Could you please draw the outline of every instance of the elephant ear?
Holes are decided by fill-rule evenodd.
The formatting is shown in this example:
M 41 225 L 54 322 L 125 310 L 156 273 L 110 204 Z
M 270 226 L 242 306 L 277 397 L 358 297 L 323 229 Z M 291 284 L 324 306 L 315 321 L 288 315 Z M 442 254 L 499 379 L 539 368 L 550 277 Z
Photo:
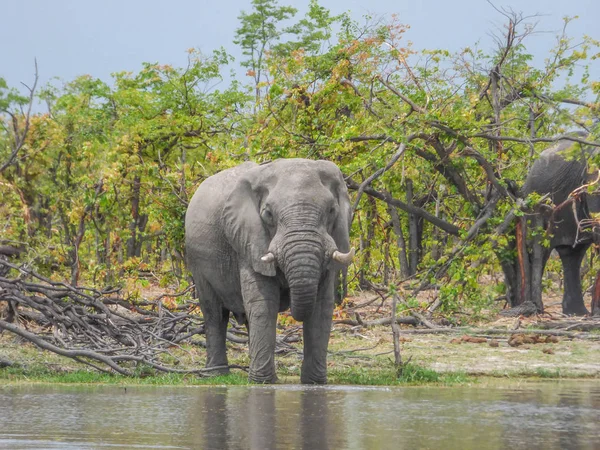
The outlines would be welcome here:
M 268 253 L 270 240 L 269 235 L 261 219 L 259 212 L 260 202 L 256 187 L 256 168 L 241 176 L 237 181 L 227 199 L 223 208 L 223 216 L 224 229 L 227 240 L 239 256 L 240 260 L 244 260 L 250 263 L 254 271 L 266 276 L 276 276 L 275 262 L 264 262 L 260 258 Z
M 351 222 L 351 206 L 347 188 L 342 173 L 334 163 L 327 161 L 318 161 L 322 164 L 321 179 L 324 185 L 328 186 L 338 201 L 339 212 L 331 234 L 340 252 L 346 253 L 350 251 L 349 233 Z

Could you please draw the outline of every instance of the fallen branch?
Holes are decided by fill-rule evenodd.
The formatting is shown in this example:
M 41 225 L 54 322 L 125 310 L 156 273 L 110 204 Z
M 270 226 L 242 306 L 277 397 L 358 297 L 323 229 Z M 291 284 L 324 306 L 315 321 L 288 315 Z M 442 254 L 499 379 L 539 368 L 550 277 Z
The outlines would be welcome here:
M 529 329 L 525 330 L 521 329 L 516 330 L 500 329 L 493 328 L 491 329 L 478 328 L 460 327 L 440 327 L 442 328 L 430 329 L 422 329 L 404 330 L 403 333 L 408 334 L 463 334 L 467 333 L 481 335 L 502 335 L 525 334 L 533 334 L 559 336 L 573 339 L 600 340 L 600 335 L 592 333 L 580 332 L 574 332 L 554 330 L 541 330 Z
M 536 327 L 543 329 L 552 330 L 577 331 L 591 331 L 600 330 L 600 320 L 596 319 L 586 319 L 579 321 L 548 321 L 536 323 Z
M 122 375 L 131 376 L 132 372 L 121 367 L 111 358 L 89 350 L 74 350 L 64 349 L 54 345 L 46 341 L 39 336 L 23 329 L 13 324 L 0 320 L 0 329 L 6 330 L 18 335 L 33 343 L 40 348 L 46 350 L 65 356 L 76 359 L 80 362 L 87 364 L 86 360 L 80 358 L 89 358 L 103 363 Z M 94 365 L 94 368 L 109 372 Z
M 359 352 L 372 350 L 376 348 L 381 344 L 378 343 L 370 347 L 366 347 L 354 349 L 345 350 L 333 351 L 327 352 L 333 355 L 340 355 Z
M 92 366 L 98 370 L 130 376 L 134 373 L 130 365 L 142 364 L 164 372 L 187 373 L 205 373 L 196 369 L 185 370 L 161 364 L 161 356 L 170 353 L 171 348 L 203 331 L 202 318 L 192 313 L 196 305 L 190 304 L 187 311 L 182 311 L 177 307 L 170 309 L 159 300 L 152 302 L 134 302 L 115 296 L 116 290 L 105 291 L 71 286 L 67 284 L 50 280 L 26 268 L 0 261 L 3 266 L 20 272 L 20 276 L 15 278 L 0 277 L 0 303 L 4 301 L 12 305 L 15 312 L 8 320 L 0 321 L 0 330 L 6 330 L 20 336 L 41 348 Z M 25 321 L 30 324 L 34 322 L 39 329 L 36 333 L 26 330 L 16 324 Z M 229 334 L 228 338 L 245 344 L 246 339 Z
M 379 319 L 368 321 L 363 321 L 359 322 L 353 319 L 339 319 L 332 322 L 335 324 L 340 324 L 354 326 L 363 326 L 368 327 L 384 325 L 391 325 L 391 317 L 386 318 Z M 396 318 L 396 323 L 400 324 L 417 326 L 421 323 L 417 318 L 404 316 Z

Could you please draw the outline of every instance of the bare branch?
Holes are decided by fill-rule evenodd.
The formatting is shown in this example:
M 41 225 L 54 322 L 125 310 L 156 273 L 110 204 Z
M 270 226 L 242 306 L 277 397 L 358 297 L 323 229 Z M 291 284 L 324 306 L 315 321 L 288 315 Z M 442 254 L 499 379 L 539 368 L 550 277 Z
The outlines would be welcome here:
M 520 138 L 509 136 L 496 136 L 485 133 L 477 133 L 467 136 L 471 138 L 482 138 L 491 140 L 524 143 L 528 144 L 531 143 L 537 143 L 541 142 L 552 143 L 563 140 L 575 142 L 585 145 L 596 147 L 600 147 L 600 142 L 590 141 L 576 137 L 571 134 L 565 134 L 550 138 Z
M 29 91 L 29 97 L 27 109 L 24 119 L 24 123 L 22 127 L 19 126 L 18 120 L 16 115 L 8 111 L 6 111 L 10 116 L 12 120 L 14 136 L 14 140 L 11 143 L 12 151 L 7 161 L 0 165 L 0 173 L 1 173 L 13 164 L 16 159 L 18 154 L 24 145 L 30 126 L 31 113 L 33 105 L 35 92 L 39 78 L 37 60 L 35 60 L 35 71 L 34 82 L 31 88 L 24 84 L 24 85 Z
M 460 232 L 460 228 L 439 218 L 423 209 L 406 203 L 376 190 L 370 187 L 365 187 L 363 192 L 368 195 L 386 202 L 388 204 L 399 208 L 406 212 L 419 216 L 441 229 L 452 235 L 458 236 Z M 357 190 L 360 185 L 349 177 L 345 177 L 349 189 L 353 190 Z
M 365 180 L 361 184 L 358 189 L 357 195 L 354 203 L 352 209 L 352 216 L 353 216 L 360 201 L 365 188 L 371 184 L 374 180 L 378 178 L 382 175 L 393 166 L 404 153 L 406 149 L 406 144 L 402 143 L 396 153 L 392 157 L 385 167 L 381 168 L 375 172 Z M 415 136 L 409 136 L 406 142 L 410 142 Z
M 411 107 L 411 109 L 420 113 L 424 113 L 426 110 L 415 103 L 409 98 L 400 92 L 380 75 L 379 74 L 378 78 L 381 83 L 385 86 L 393 93 L 400 98 Z

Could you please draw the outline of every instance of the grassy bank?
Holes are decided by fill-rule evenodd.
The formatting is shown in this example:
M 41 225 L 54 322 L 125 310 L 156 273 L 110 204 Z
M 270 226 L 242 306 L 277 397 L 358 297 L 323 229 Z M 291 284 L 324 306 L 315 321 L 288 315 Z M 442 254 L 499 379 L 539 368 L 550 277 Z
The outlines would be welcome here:
M 211 377 L 202 377 L 172 373 L 159 375 L 127 377 L 82 369 L 74 369 L 70 371 L 57 371 L 42 367 L 29 368 L 17 367 L 0 369 L 0 384 L 54 383 L 67 384 L 97 384 L 120 385 L 163 385 L 167 386 L 180 385 L 249 385 L 245 372 L 241 370 L 234 371 L 230 374 Z M 441 373 L 412 364 L 405 365 L 399 375 L 396 369 L 391 367 L 354 370 L 344 369 L 335 369 L 329 372 L 329 383 L 343 385 L 366 385 L 381 386 L 434 384 L 441 385 L 452 385 L 475 381 L 475 379 L 461 372 L 453 373 Z M 294 384 L 299 384 L 299 376 L 280 376 L 279 383 Z
M 377 326 L 360 328 L 336 325 L 331 334 L 328 375 L 330 384 L 361 385 L 407 385 L 430 384 L 444 385 L 476 382 L 481 379 L 490 377 L 512 379 L 532 378 L 547 379 L 574 378 L 600 378 L 600 339 L 588 333 L 587 338 L 561 337 L 546 341 L 515 346 L 509 344 L 510 336 L 487 336 L 483 333 L 467 333 L 468 338 L 460 338 L 462 334 L 417 334 L 413 328 L 403 328 L 401 343 L 403 361 L 408 362 L 400 373 L 393 363 L 393 344 L 389 327 Z M 146 367 L 137 367 L 135 377 L 126 377 L 99 372 L 74 360 L 43 351 L 7 333 L 0 334 L 0 359 L 11 361 L 15 365 L 0 369 L 0 384 L 45 382 L 50 383 L 87 383 L 165 385 L 247 385 L 247 375 L 243 370 L 235 369 L 230 375 L 207 378 L 191 374 L 158 374 Z M 288 352 L 276 355 L 277 372 L 281 383 L 299 384 L 302 343 L 289 344 Z M 172 364 L 174 360 L 183 368 L 200 368 L 204 366 L 205 349 L 198 345 L 187 345 L 173 350 L 165 357 Z M 249 362 L 246 344 L 228 343 L 228 350 L 231 364 L 247 366 Z M 494 323 L 494 327 L 511 325 Z

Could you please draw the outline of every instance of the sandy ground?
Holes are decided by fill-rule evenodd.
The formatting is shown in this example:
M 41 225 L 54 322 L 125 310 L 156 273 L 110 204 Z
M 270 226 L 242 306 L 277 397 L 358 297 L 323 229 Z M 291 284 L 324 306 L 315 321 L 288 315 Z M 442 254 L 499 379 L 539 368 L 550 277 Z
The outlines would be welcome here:
M 477 375 L 510 376 L 516 375 L 529 376 L 585 376 L 600 377 L 600 321 L 596 320 L 597 330 L 589 332 L 572 332 L 557 331 L 567 336 L 557 336 L 546 342 L 546 334 L 534 334 L 543 325 L 549 324 L 558 327 L 591 322 L 591 318 L 566 318 L 561 313 L 560 294 L 547 295 L 544 301 L 546 311 L 544 315 L 527 318 L 509 318 L 492 314 L 492 319 L 473 323 L 452 332 L 420 334 L 426 330 L 405 325 L 401 327 L 400 341 L 403 360 L 410 358 L 412 362 L 441 372 L 463 371 L 468 374 Z M 345 351 L 354 348 L 370 348 L 353 353 L 359 361 L 361 354 L 392 358 L 393 342 L 390 326 L 360 327 L 351 327 L 347 325 L 335 325 L 332 333 L 330 349 Z M 367 307 L 357 309 L 365 321 L 381 317 L 389 317 L 391 311 L 389 299 L 383 305 L 378 301 Z M 353 304 L 360 304 L 375 297 L 371 292 L 352 299 Z M 514 339 L 509 346 L 511 335 L 517 333 L 523 334 L 526 342 L 520 345 L 519 339 Z M 529 335 L 543 342 L 527 343 Z M 499 330 L 510 330 L 512 334 L 498 334 Z M 462 335 L 480 339 L 461 339 Z M 348 315 L 354 315 L 351 308 Z M 494 333 L 486 333 L 489 328 Z
M 590 322 L 589 318 L 576 319 L 563 317 L 560 313 L 560 297 L 550 295 L 545 301 L 548 313 L 534 318 L 507 318 L 491 314 L 492 320 L 470 321 L 469 327 L 451 328 L 444 326 L 445 321 L 434 315 L 432 320 L 445 330 L 428 332 L 422 327 L 401 325 L 400 343 L 403 361 L 408 361 L 441 372 L 461 372 L 471 375 L 487 375 L 499 377 L 600 377 L 600 321 L 597 330 L 588 332 L 571 331 L 547 342 L 544 334 L 542 343 L 525 343 L 517 346 L 509 345 L 511 333 L 499 334 L 499 330 L 516 331 L 526 336 L 537 330 L 542 322 L 550 322 L 555 325 L 565 322 L 572 323 L 577 320 Z M 335 323 L 331 334 L 329 369 L 370 369 L 389 368 L 393 361 L 393 343 L 390 325 L 365 326 Z M 0 333 L 0 358 L 19 363 L 26 367 L 46 366 L 59 371 L 69 371 L 84 368 L 73 361 L 39 349 L 8 332 Z M 358 312 L 363 323 L 389 317 L 391 313 L 391 301 L 378 299 L 365 306 L 367 302 L 378 297 L 374 293 L 365 293 L 350 299 L 344 307 L 336 309 L 336 320 L 355 319 Z M 293 377 L 299 373 L 302 346 L 301 327 L 290 320 L 289 316 L 281 315 L 279 335 L 292 335 L 298 338 L 275 356 L 279 372 Z M 186 349 L 182 354 L 186 366 L 200 367 L 204 365 L 205 349 L 197 344 Z M 248 365 L 247 345 L 228 342 L 230 363 Z

